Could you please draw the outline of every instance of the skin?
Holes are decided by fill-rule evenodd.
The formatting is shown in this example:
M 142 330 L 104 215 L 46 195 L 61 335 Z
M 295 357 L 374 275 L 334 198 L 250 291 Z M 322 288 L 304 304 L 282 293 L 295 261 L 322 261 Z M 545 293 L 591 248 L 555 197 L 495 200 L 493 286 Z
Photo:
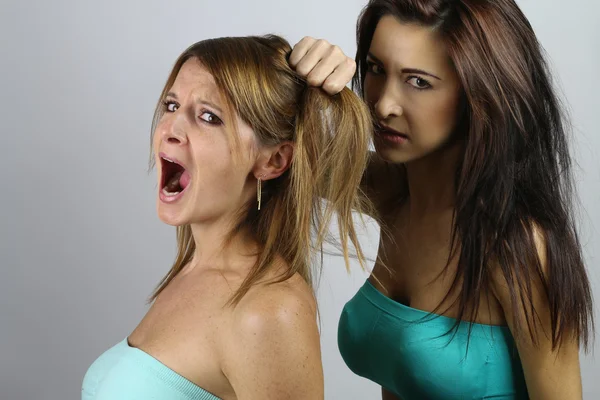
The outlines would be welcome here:
M 326 92 L 331 95 L 339 93 L 351 79 L 355 72 L 356 68 L 354 61 L 345 55 L 339 46 L 332 45 L 322 39 L 317 39 L 310 37 L 304 37 L 301 41 L 296 44 L 289 58 L 289 63 L 291 67 L 295 69 L 298 74 L 306 78 L 308 84 L 316 87 L 320 87 Z
M 381 235 L 379 255 L 390 269 L 391 274 L 379 264 L 375 265 L 370 280 L 380 291 L 396 301 L 421 310 L 432 311 L 441 303 L 438 313 L 451 317 L 457 317 L 457 308 L 450 305 L 459 293 L 452 293 L 448 301 L 441 302 L 449 290 L 456 267 L 456 260 L 450 262 L 448 273 L 440 275 L 449 255 L 455 191 L 454 173 L 462 153 L 462 144 L 454 134 L 463 109 L 461 84 L 439 37 L 429 29 L 418 25 L 402 23 L 390 15 L 379 21 L 370 47 L 369 68 L 365 80 L 365 98 L 376 115 L 378 125 L 403 133 L 408 138 L 400 143 L 389 142 L 376 133 L 375 146 L 379 157 L 373 157 L 366 173 L 368 186 L 364 188 L 391 232 L 391 236 Z M 475 323 L 508 326 L 515 337 L 531 399 L 582 399 L 578 346 L 575 340 L 565 342 L 558 351 L 551 350 L 551 341 L 544 332 L 550 332 L 550 321 L 547 301 L 542 295 L 541 282 L 537 282 L 534 291 L 535 305 L 542 319 L 535 346 L 526 330 L 522 335 L 517 328 L 527 329 L 522 310 L 517 310 L 520 319 L 515 320 L 506 282 L 499 270 L 495 268 L 490 289 L 483 294 Z M 335 61 L 326 61 L 334 53 L 323 44 L 312 53 L 310 61 L 319 60 L 319 65 L 332 64 L 347 65 L 335 55 Z M 409 198 L 400 206 L 389 207 L 387 200 L 396 196 L 401 186 L 408 186 Z M 542 236 L 538 235 L 538 253 L 544 266 L 544 245 Z M 319 82 L 327 82 L 327 70 L 318 70 Z M 398 398 L 382 388 L 382 399 L 393 400 Z M 304 48 L 309 45 L 302 41 L 297 45 L 301 54 L 311 54 Z M 310 62 L 295 61 L 306 71 L 312 71 Z M 335 70 L 330 70 L 331 76 L 337 75 Z
M 160 183 L 161 169 L 160 153 L 181 161 L 191 176 L 191 182 L 183 196 L 175 203 L 165 203 L 159 199 L 157 205 L 158 214 L 162 221 L 171 225 L 191 224 L 197 249 L 192 260 L 171 282 L 159 296 L 141 322 L 128 338 L 130 345 L 145 351 L 187 379 L 224 400 L 285 399 L 322 399 L 324 395 L 319 336 L 316 321 L 316 303 L 310 287 L 297 274 L 287 281 L 271 285 L 260 283 L 251 289 L 236 307 L 226 307 L 226 303 L 245 278 L 256 260 L 255 256 L 256 244 L 243 232 L 234 238 L 230 245 L 224 246 L 223 238 L 232 226 L 235 213 L 256 194 L 257 177 L 267 180 L 281 175 L 289 166 L 294 147 L 290 142 L 268 147 L 260 145 L 251 128 L 236 115 L 231 114 L 237 124 L 240 158 L 236 158 L 228 141 L 225 104 L 211 74 L 196 60 L 192 59 L 183 65 L 166 100 L 165 113 L 157 127 L 153 143 Z M 278 260 L 264 279 L 270 279 L 287 267 L 283 260 Z

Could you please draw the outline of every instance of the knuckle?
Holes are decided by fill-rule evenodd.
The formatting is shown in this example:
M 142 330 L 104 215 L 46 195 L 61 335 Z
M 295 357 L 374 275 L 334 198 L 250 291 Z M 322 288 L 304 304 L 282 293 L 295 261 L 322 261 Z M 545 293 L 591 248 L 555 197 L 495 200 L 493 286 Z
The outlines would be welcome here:
M 307 83 L 311 86 L 319 86 L 323 83 L 322 80 L 318 79 L 320 78 L 314 74 L 309 74 L 306 78 Z
M 308 85 L 313 87 L 315 86 L 319 86 L 318 81 L 314 78 L 307 78 L 306 80 Z
M 305 36 L 297 43 L 300 44 L 306 45 L 311 43 L 315 41 L 314 40 L 313 38 L 309 36 Z
M 320 48 L 325 48 L 330 47 L 330 43 L 323 39 L 319 39 L 317 40 L 316 41 L 316 45 Z
M 306 77 L 309 71 L 308 71 L 306 66 L 304 64 L 300 64 L 296 66 L 296 72 L 298 75 L 302 77 Z
M 295 67 L 298 61 L 297 58 L 297 54 L 296 50 L 298 49 L 293 49 L 289 57 L 288 62 L 291 65 L 289 66 Z
M 325 82 L 324 86 L 323 84 L 323 89 L 332 94 L 340 92 L 343 88 L 344 87 L 340 84 L 336 82 Z

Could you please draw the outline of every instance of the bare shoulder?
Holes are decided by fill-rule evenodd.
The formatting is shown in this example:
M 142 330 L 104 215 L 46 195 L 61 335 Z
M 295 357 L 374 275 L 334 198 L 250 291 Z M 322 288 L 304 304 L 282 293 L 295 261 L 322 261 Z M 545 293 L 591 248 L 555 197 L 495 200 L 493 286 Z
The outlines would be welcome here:
M 537 293 L 539 297 L 542 294 L 544 282 L 547 276 L 547 265 L 546 242 L 544 235 L 540 228 L 536 225 L 532 225 L 531 230 L 533 245 L 535 248 L 536 255 L 539 261 L 539 265 L 541 274 L 537 273 L 531 273 L 534 293 Z M 512 308 L 511 301 L 511 293 L 509 287 L 516 282 L 510 283 L 509 279 L 499 266 L 495 265 L 491 270 L 490 281 L 492 291 L 504 308 Z M 535 272 L 536 265 L 529 265 L 530 272 Z M 512 278 L 517 279 L 516 275 Z
M 316 301 L 308 284 L 298 276 L 294 276 L 287 281 L 269 284 L 270 283 L 260 284 L 250 290 L 241 301 L 234 312 L 232 322 L 241 332 L 258 330 L 271 331 L 276 335 L 279 329 L 296 329 L 303 326 L 316 324 Z
M 560 342 L 558 347 L 553 346 L 553 323 L 549 297 L 546 289 L 549 271 L 545 233 L 537 226 L 532 226 L 530 244 L 534 247 L 537 260 L 531 256 L 528 264 L 524 265 L 530 278 L 529 282 L 513 271 L 504 272 L 498 265 L 493 268 L 490 279 L 491 289 L 503 309 L 509 329 L 514 336 L 525 377 L 530 398 L 549 399 L 580 399 L 582 390 L 580 373 L 578 339 L 568 333 Z
M 225 350 L 224 371 L 234 390 L 238 399 L 254 398 L 269 399 L 318 399 L 323 397 L 323 375 L 321 362 L 320 341 L 316 318 L 316 303 L 310 287 L 297 275 L 286 281 L 272 284 L 260 284 L 250 290 L 237 306 L 232 315 L 230 330 L 226 334 L 224 346 Z

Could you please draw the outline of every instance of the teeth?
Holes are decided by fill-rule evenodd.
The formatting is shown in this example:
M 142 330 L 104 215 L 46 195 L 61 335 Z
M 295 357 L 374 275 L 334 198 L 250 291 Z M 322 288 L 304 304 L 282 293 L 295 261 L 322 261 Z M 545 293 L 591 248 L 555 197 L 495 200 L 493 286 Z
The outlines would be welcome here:
M 181 192 L 180 191 L 172 192 L 167 191 L 166 188 L 163 188 L 162 191 L 163 194 L 169 197 L 172 197 L 177 195 Z

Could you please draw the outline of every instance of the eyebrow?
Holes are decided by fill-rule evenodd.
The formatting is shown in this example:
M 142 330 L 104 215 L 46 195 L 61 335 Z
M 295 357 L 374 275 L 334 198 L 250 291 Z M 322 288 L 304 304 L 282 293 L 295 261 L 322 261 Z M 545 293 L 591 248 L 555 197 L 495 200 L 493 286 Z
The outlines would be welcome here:
M 440 80 L 442 79 L 433 74 L 426 71 L 420 69 L 410 68 L 404 68 L 400 71 L 403 73 L 413 73 L 420 74 L 432 77 L 436 79 Z M 369 52 L 368 54 L 368 58 L 370 58 L 377 63 L 383 66 L 383 62 L 382 62 L 376 57 L 371 53 Z
M 214 103 L 210 101 L 206 100 L 202 100 L 200 99 L 196 102 L 200 104 L 205 104 L 213 108 L 217 111 L 222 114 L 223 112 L 221 108 Z M 170 97 L 176 100 L 178 100 L 178 99 L 177 95 L 173 92 L 168 92 L 165 97 Z

